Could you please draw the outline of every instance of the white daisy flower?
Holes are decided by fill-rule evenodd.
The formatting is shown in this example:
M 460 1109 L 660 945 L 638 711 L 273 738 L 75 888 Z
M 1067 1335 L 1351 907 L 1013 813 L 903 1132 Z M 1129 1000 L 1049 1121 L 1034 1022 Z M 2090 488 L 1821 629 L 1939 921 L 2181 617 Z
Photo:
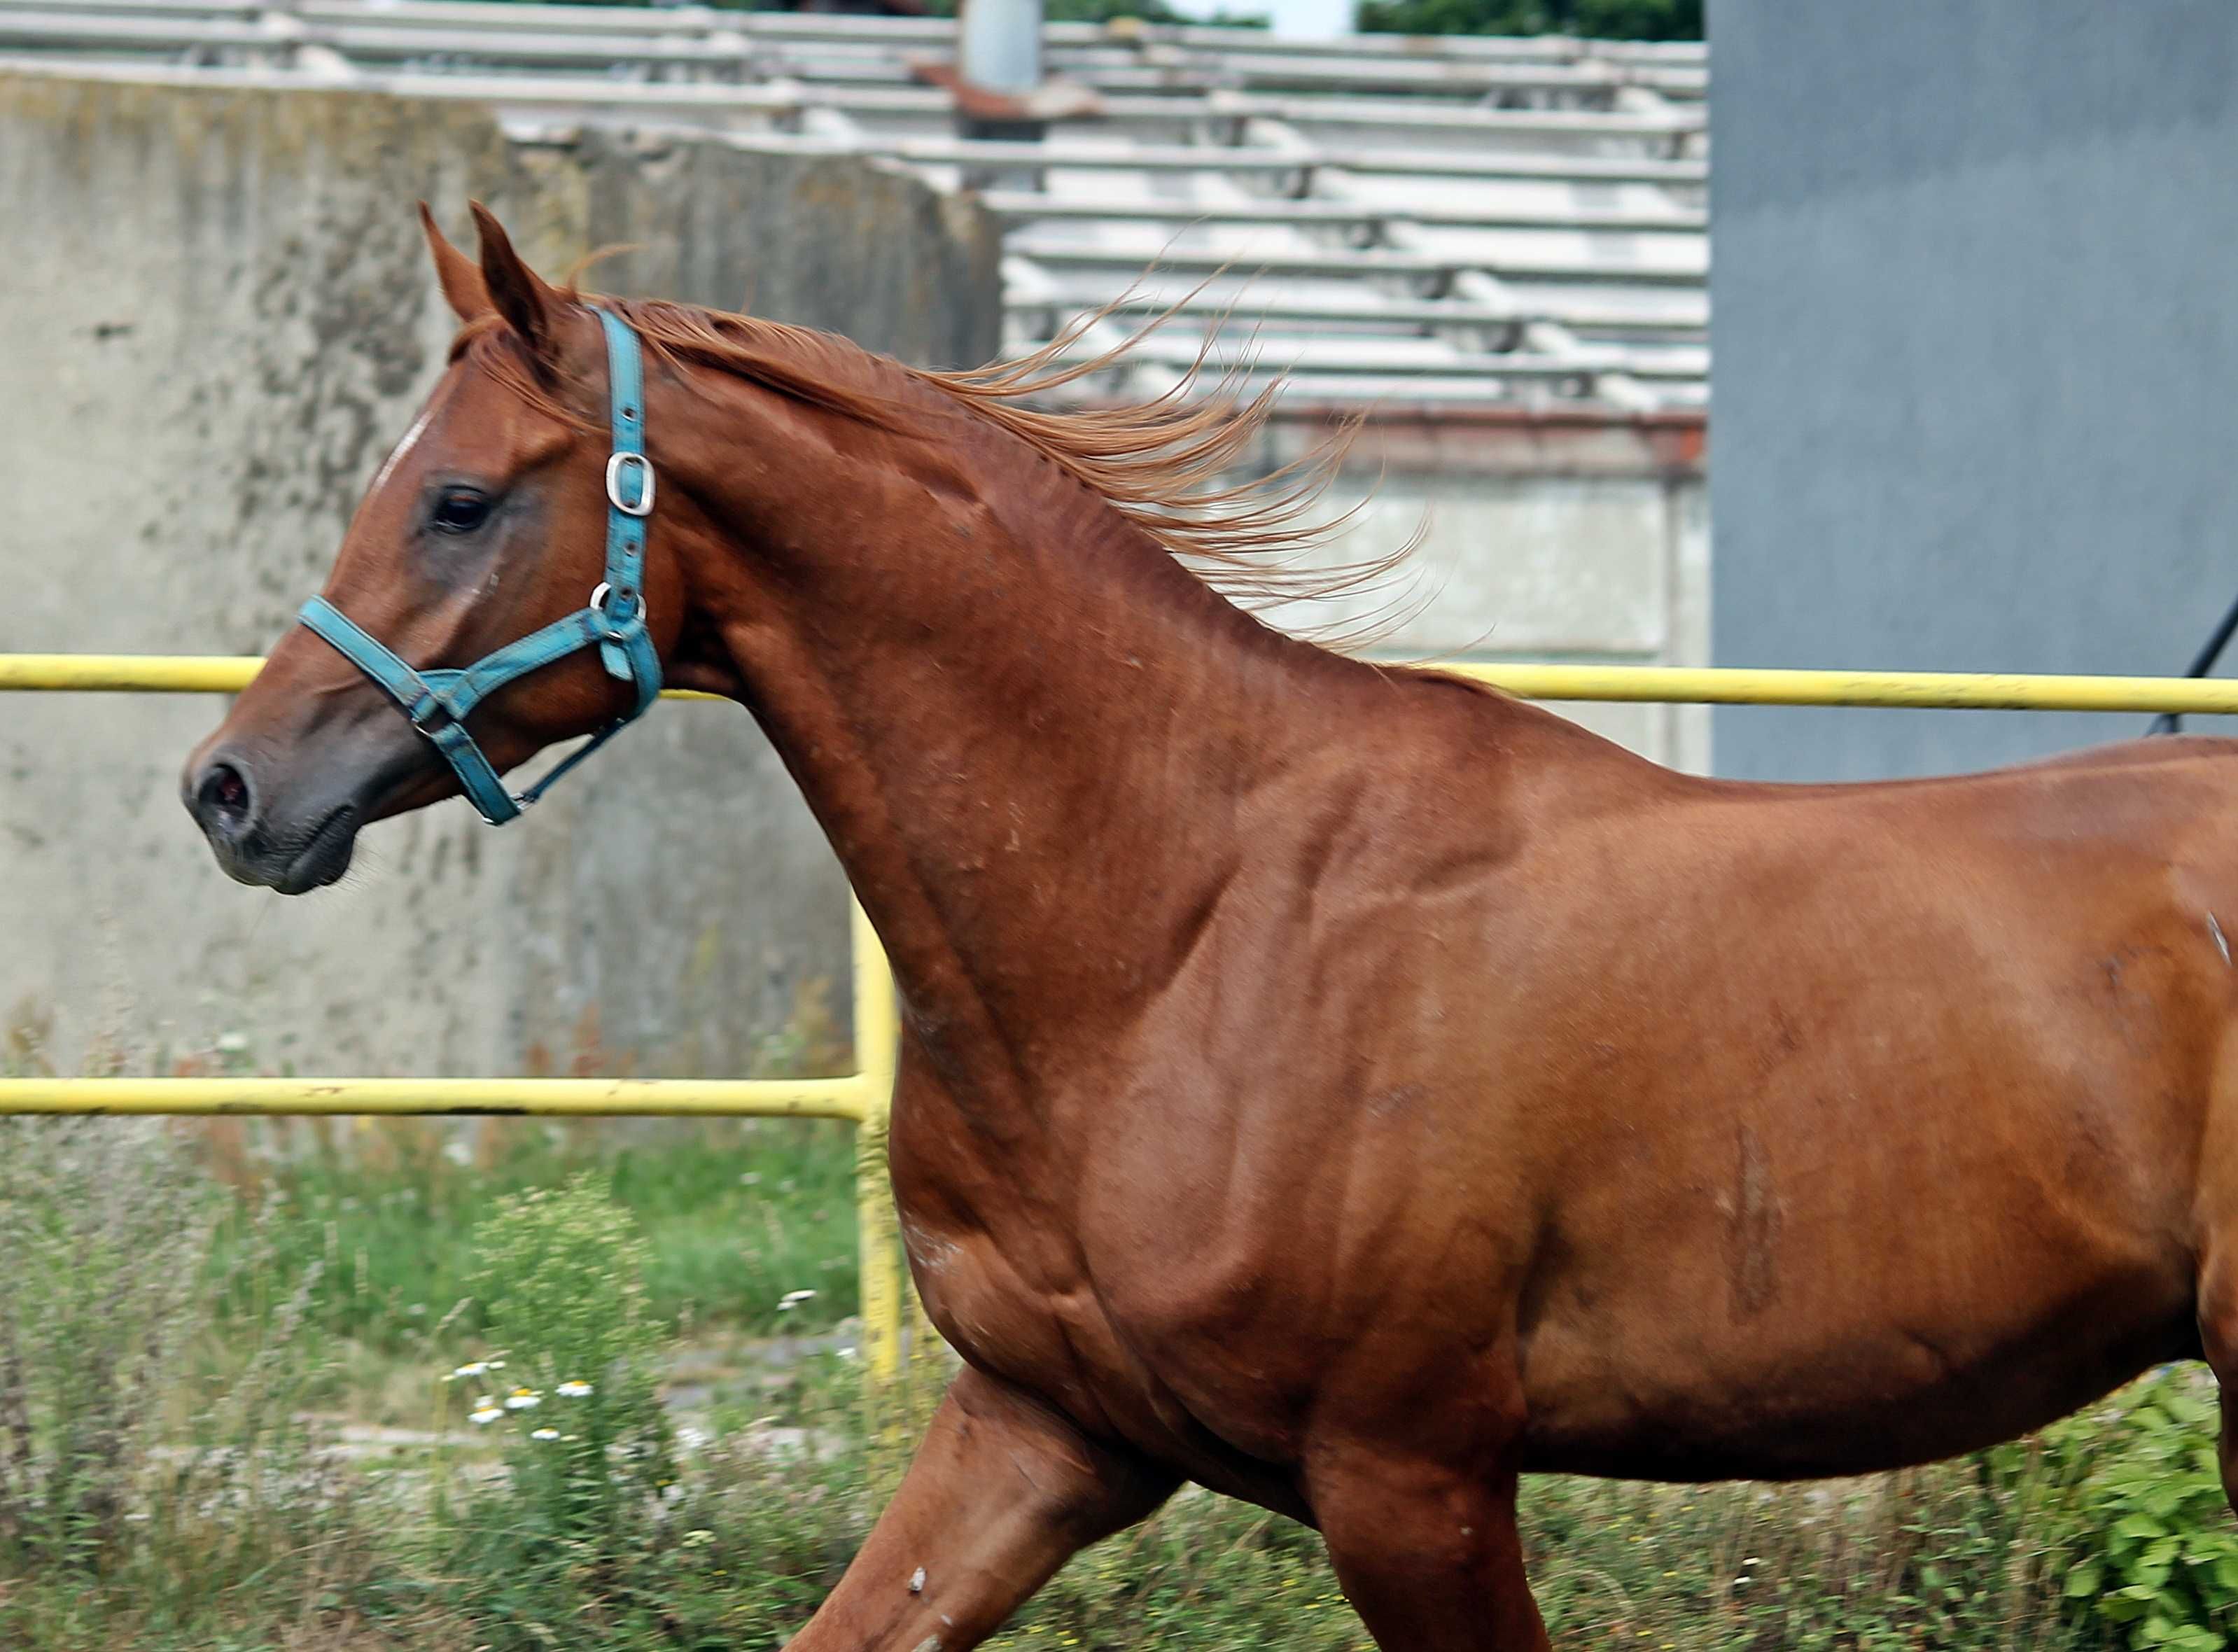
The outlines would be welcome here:
M 510 1411 L 521 1411 L 537 1408 L 541 1403 L 541 1396 L 535 1391 L 525 1387 L 518 1388 L 507 1396 L 504 1403 L 505 1409 Z
M 785 1293 L 778 1305 L 778 1312 L 789 1312 L 802 1303 L 816 1297 L 818 1293 L 815 1289 L 800 1289 Z
M 490 1368 L 486 1361 L 473 1361 L 454 1369 L 445 1380 L 451 1381 L 486 1374 Z
M 486 1404 L 470 1413 L 470 1420 L 477 1425 L 487 1425 L 497 1420 L 504 1415 L 503 1409 Z
M 547 1427 L 535 1430 L 532 1431 L 530 1438 L 540 1441 L 554 1441 L 560 1437 L 559 1431 Z
M 595 1391 L 592 1384 L 578 1380 L 572 1379 L 558 1384 L 554 1391 L 561 1397 L 574 1398 L 588 1397 Z

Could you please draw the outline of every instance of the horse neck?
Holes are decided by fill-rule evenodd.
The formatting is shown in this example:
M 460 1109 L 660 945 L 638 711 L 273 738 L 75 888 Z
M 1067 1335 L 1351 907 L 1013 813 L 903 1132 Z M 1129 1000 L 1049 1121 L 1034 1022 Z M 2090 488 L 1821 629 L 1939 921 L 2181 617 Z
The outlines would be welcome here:
M 764 396 L 752 410 L 762 427 L 733 434 L 719 483 L 697 486 L 728 539 L 687 574 L 694 606 L 736 673 L 730 691 L 753 710 L 808 798 L 888 949 L 911 1030 L 956 1088 L 1033 1091 L 1048 1061 L 1124 1021 L 1178 965 L 1241 854 L 1241 800 L 1323 730 L 1314 710 L 1336 678 L 1368 669 L 1273 632 L 1226 603 L 1101 498 L 1012 438 L 961 410 L 942 417 L 944 440 L 862 437 Z

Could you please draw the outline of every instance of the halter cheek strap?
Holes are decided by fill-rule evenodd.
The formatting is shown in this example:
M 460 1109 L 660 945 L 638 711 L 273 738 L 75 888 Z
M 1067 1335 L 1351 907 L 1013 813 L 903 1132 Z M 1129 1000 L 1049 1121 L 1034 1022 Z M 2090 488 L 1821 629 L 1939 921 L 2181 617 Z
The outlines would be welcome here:
M 487 823 L 497 826 L 515 818 L 560 778 L 651 707 L 661 690 L 662 674 L 646 622 L 642 582 L 647 524 L 655 499 L 655 474 L 645 451 L 641 347 L 634 333 L 618 315 L 601 308 L 610 376 L 611 448 L 605 472 L 607 517 L 605 576 L 584 607 L 460 669 L 414 669 L 319 595 L 308 599 L 299 612 L 301 622 L 353 663 L 390 697 L 451 766 L 467 797 Z M 493 691 L 545 666 L 588 649 L 595 649 L 608 675 L 632 685 L 632 708 L 523 793 L 511 794 L 466 725 L 469 713 Z

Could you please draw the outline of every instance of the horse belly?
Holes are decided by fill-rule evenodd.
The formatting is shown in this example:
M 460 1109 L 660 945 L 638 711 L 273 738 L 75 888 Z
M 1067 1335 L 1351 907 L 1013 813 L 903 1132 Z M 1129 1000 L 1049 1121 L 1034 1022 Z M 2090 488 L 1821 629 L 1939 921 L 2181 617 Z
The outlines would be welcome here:
M 2016 1233 L 1916 1213 L 1909 1241 L 1893 1252 L 1791 1235 L 1776 1279 L 1714 1232 L 1691 1251 L 1718 1260 L 1691 1267 L 1669 1249 L 1639 1267 L 1635 1287 L 1564 1293 L 1526 1338 L 1524 1365 L 1531 1469 L 1670 1479 L 1811 1477 L 1891 1469 L 1973 1450 L 2039 1427 L 2103 1394 L 2156 1362 L 2198 1353 L 2192 1265 L 2182 1248 L 2150 1228 L 2075 1222 L 2060 1232 Z
M 1805 942 L 1818 925 L 1792 922 L 1728 958 L 1660 959 L 1662 967 L 1718 985 L 1693 1011 L 1608 1041 L 1641 1056 L 1562 1096 L 1572 1133 L 1539 1167 L 1554 1199 L 1519 1314 L 1533 1457 L 1541 1466 L 1675 1477 L 1801 1477 L 1876 1470 L 1951 1455 L 2042 1426 L 2157 1362 L 2195 1352 L 2201 1133 L 2221 1064 L 2228 969 L 2198 915 L 2172 909 L 2155 880 L 2050 902 L 2046 889 L 1971 865 L 1964 888 L 1928 885 L 1882 924 L 1877 968 L 1827 959 Z

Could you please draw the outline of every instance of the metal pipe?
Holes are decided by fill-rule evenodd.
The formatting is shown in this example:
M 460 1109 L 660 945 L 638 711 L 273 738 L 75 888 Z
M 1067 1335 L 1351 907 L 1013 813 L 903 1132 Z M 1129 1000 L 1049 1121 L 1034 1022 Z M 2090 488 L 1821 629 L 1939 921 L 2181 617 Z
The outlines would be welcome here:
M 0 1114 L 179 1115 L 197 1116 L 465 1115 L 824 1118 L 859 1124 L 871 1110 L 871 1086 L 862 1075 L 793 1080 L 257 1077 L 191 1078 L 0 1078 Z
M 767 131 L 723 133 L 725 144 L 751 152 L 878 154 L 920 163 L 1221 174 L 1287 174 L 1328 165 L 1362 173 L 1527 181 L 1701 186 L 1707 179 L 1704 162 L 1639 157 L 1573 156 L 1473 149 L 1464 152 L 1387 148 L 1345 152 L 1276 150 L 1266 145 L 1200 146 L 1149 142 L 1098 149 L 949 138 L 910 138 L 871 133 L 849 141 Z
M 2238 681 L 2105 676 L 1501 664 L 1446 665 L 1434 668 L 1474 678 L 1520 697 L 1546 700 L 2008 710 L 2238 714 Z
M 1425 662 L 1421 668 L 1469 677 L 1521 698 L 1580 701 L 2019 710 L 2238 715 L 2238 679 L 2037 674 Z M 238 692 L 262 664 L 253 657 L 0 654 L 0 691 Z M 721 696 L 681 690 L 672 698 L 721 699 Z
M 987 90 L 1020 96 L 1033 91 L 1043 84 L 1042 42 L 1042 8 L 1040 0 L 963 0 L 959 15 L 958 70 L 964 82 Z
M 856 1199 L 862 1238 L 861 1297 L 870 1404 L 891 1413 L 898 1391 L 905 1291 L 885 1157 L 898 1034 L 894 988 L 883 951 L 859 905 L 851 903 L 857 1073 L 840 1078 L 768 1080 L 496 1078 L 0 1078 L 0 1114 L 225 1116 L 458 1115 L 824 1118 L 848 1123 L 856 1130 Z M 245 686 L 263 663 L 255 657 L 0 655 L 0 690 L 234 692 Z
M 887 1166 L 891 1094 L 898 1048 L 898 1025 L 893 985 L 877 936 L 858 902 L 851 902 L 851 928 L 856 963 L 853 1028 L 858 1082 L 864 1108 L 855 1137 L 859 1289 L 863 1320 L 862 1354 L 874 1411 L 870 1420 L 874 1434 L 891 1437 L 899 1421 L 890 1406 L 901 1371 L 904 1293 L 897 1216 L 892 1202 Z
M 259 657 L 26 653 L 0 655 L 0 691 L 76 691 L 236 693 L 245 689 L 264 663 Z M 665 691 L 663 698 L 712 700 L 725 697 L 698 691 Z
M 2238 632 L 2238 598 L 2234 601 L 2184 673 L 2188 678 L 2204 678 L 2214 667 L 2235 632 Z M 2181 732 L 2181 715 L 2175 712 L 2165 712 L 2156 718 L 2149 730 L 2153 736 Z

